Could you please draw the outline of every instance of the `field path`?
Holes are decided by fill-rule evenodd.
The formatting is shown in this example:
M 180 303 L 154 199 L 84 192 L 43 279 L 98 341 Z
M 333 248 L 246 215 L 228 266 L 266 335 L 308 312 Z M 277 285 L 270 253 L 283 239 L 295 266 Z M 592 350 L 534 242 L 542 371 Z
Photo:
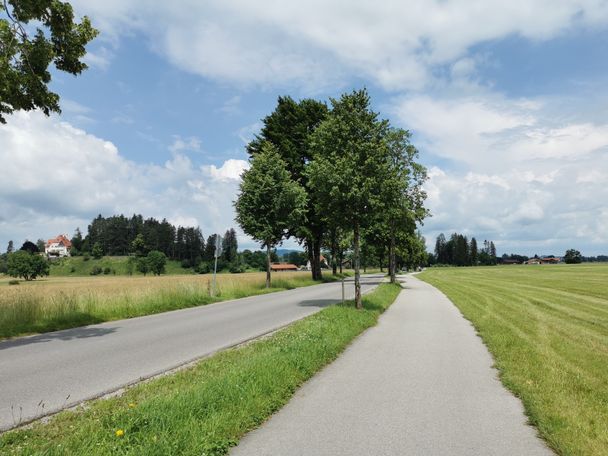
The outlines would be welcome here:
M 116 321 L 0 342 L 0 431 L 75 404 L 113 391 L 144 378 L 153 376 L 215 352 L 259 336 L 316 312 L 341 299 L 341 283 L 328 283 L 148 316 Z M 363 292 L 371 290 L 382 280 L 383 275 L 369 275 L 362 277 Z M 349 280 L 346 287 L 346 299 L 352 299 L 354 292 L 353 281 Z
M 535 429 L 527 425 L 521 403 L 504 388 L 499 380 L 490 355 L 470 324 L 441 292 L 411 275 L 403 279 L 407 288 L 381 317 L 379 324 L 362 335 L 334 362 L 302 387 L 287 405 L 257 430 L 247 435 L 233 451 L 231 455 L 319 455 L 506 455 L 549 455 L 553 454 L 535 434 Z

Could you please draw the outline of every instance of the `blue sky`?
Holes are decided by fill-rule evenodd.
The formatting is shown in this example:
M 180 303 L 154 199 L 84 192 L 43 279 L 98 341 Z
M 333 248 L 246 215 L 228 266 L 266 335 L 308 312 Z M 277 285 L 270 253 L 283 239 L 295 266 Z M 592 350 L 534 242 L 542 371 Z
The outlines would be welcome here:
M 608 148 L 607 71 L 608 4 L 596 0 L 512 1 L 365 1 L 249 2 L 242 0 L 199 2 L 188 0 L 161 5 L 147 0 L 75 0 L 76 13 L 88 15 L 101 34 L 89 47 L 89 70 L 77 78 L 56 72 L 52 86 L 62 97 L 63 115 L 47 118 L 38 113 L 15 113 L 0 130 L 0 153 L 7 177 L 0 185 L 0 251 L 11 238 L 17 243 L 84 228 L 95 214 L 133 213 L 169 219 L 176 224 L 200 224 L 205 236 L 234 225 L 231 204 L 247 159 L 243 145 L 260 128 L 260 119 L 272 111 L 278 95 L 327 99 L 356 88 L 368 87 L 376 109 L 394 124 L 412 130 L 421 160 L 429 168 L 428 205 L 434 215 L 421 227 L 430 245 L 438 233 L 458 232 L 495 241 L 499 252 L 563 254 L 566 248 L 577 248 L 589 256 L 608 252 Z M 255 246 L 246 236 L 240 236 L 241 247 Z

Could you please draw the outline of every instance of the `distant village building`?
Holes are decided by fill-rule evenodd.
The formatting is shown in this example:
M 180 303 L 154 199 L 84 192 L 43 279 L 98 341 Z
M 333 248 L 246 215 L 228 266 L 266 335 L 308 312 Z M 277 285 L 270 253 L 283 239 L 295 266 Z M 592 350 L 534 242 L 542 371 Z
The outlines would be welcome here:
M 274 263 L 270 265 L 271 271 L 279 272 L 284 271 L 296 271 L 299 269 L 296 265 L 288 263 Z
M 545 257 L 543 258 L 532 258 L 527 261 L 524 262 L 524 264 L 532 265 L 533 264 L 557 264 L 561 262 L 561 258 L 555 257 Z
M 50 256 L 57 257 L 65 257 L 70 256 L 70 252 L 72 245 L 70 240 L 64 235 L 58 235 L 56 238 L 50 239 L 46 242 L 45 247 L 45 254 L 50 257 Z
M 329 265 L 326 259 L 322 254 L 320 257 L 320 267 L 323 268 L 328 269 L 329 267 Z M 311 265 L 310 261 L 308 261 L 305 267 L 305 270 L 310 271 L 311 269 Z
M 541 258 L 541 264 L 557 264 L 561 262 L 561 258 L 555 257 L 543 257 L 545 258 Z

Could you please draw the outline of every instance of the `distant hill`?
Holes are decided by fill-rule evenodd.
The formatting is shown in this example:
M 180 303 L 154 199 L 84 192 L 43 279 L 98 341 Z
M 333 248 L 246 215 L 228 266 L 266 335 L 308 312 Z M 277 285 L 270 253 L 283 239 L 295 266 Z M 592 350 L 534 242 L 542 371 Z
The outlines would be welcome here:
M 305 250 L 301 249 L 277 249 L 276 252 L 279 257 L 281 257 L 292 252 L 302 252 Z

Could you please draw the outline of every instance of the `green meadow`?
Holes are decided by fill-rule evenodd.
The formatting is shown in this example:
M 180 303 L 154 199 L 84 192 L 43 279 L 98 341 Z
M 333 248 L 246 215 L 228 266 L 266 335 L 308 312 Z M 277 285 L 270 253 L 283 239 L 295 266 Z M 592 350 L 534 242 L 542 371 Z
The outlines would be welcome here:
M 443 291 L 472 323 L 494 357 L 503 384 L 522 400 L 530 422 L 538 428 L 540 434 L 554 450 L 563 455 L 608 455 L 608 265 L 580 264 L 576 265 L 552 265 L 430 269 L 417 276 Z

